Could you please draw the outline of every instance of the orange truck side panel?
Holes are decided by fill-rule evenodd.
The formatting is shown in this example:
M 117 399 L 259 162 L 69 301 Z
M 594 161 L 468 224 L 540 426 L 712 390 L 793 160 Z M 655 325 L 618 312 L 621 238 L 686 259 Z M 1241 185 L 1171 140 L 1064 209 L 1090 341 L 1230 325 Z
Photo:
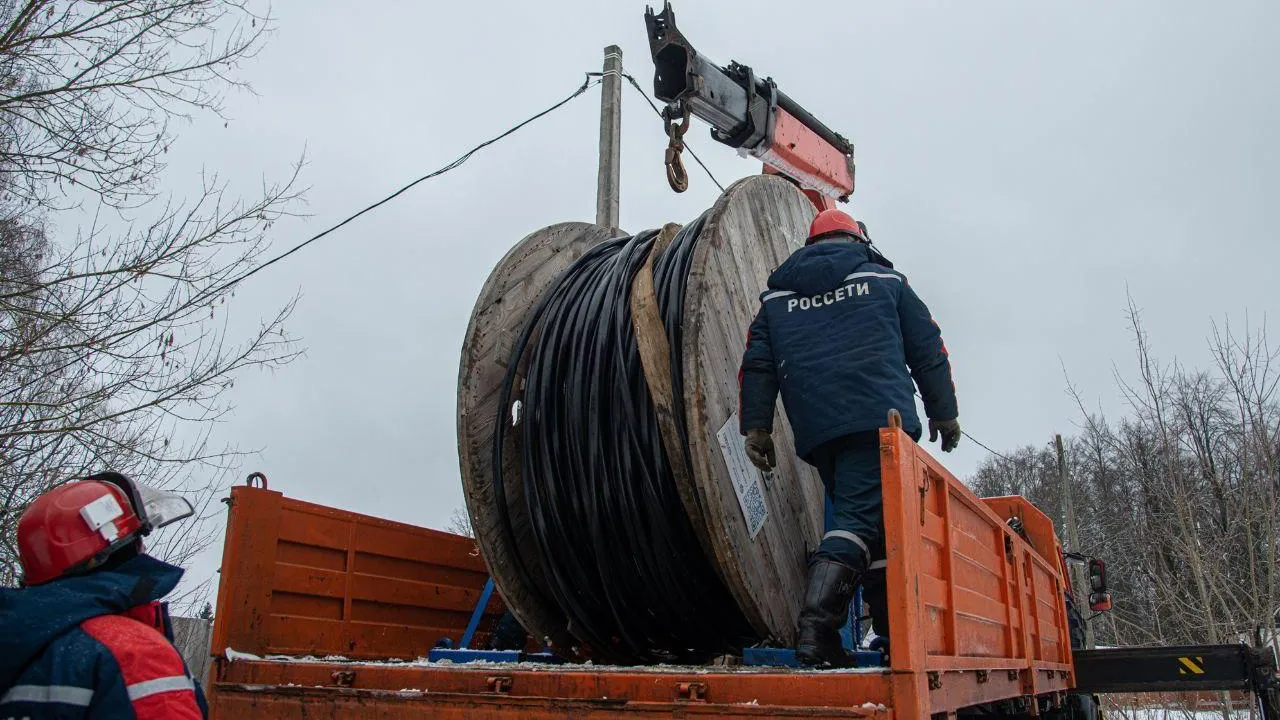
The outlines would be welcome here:
M 550 667 L 218 660 L 210 690 L 214 717 L 295 717 L 342 718 L 518 718 L 649 716 L 925 718 L 984 703 L 1035 696 L 1060 698 L 1074 684 L 1056 539 L 1050 520 L 1019 497 L 981 500 L 899 429 L 884 429 L 880 435 L 893 665 L 885 671 L 819 672 L 801 670 Z M 233 490 L 213 646 L 263 653 L 340 654 L 353 658 L 412 658 L 425 654 L 436 636 L 459 635 L 486 576 L 469 540 L 290 500 L 264 490 L 237 488 Z M 1005 525 L 1012 512 L 1023 519 L 1031 544 Z
M 355 659 L 418 658 L 444 636 L 458 643 L 487 579 L 487 572 L 471 539 L 285 498 L 281 493 L 253 487 L 232 488 L 212 647 L 219 656 L 227 648 L 255 654 L 339 655 Z M 486 610 L 489 622 L 504 611 L 500 598 L 495 594 Z
M 904 717 L 925 717 L 1000 698 L 1063 692 L 1074 683 L 1059 565 L 1039 554 L 1008 527 L 1002 518 L 899 429 L 882 429 L 880 439 L 890 614 L 891 663 L 894 674 L 893 708 Z

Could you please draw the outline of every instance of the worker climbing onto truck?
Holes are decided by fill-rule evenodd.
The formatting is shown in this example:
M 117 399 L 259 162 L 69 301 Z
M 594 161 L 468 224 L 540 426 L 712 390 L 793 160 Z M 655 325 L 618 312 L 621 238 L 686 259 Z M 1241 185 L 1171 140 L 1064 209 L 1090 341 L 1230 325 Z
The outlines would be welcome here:
M 165 525 L 193 514 L 192 506 L 180 496 L 151 489 L 115 472 L 105 472 L 60 485 L 36 498 L 18 520 L 17 535 L 23 587 L 0 590 L 0 718 L 119 718 L 192 720 L 208 716 L 205 699 L 174 645 L 166 605 L 158 601 L 175 588 L 184 571 L 143 553 L 142 537 Z
M 878 431 L 892 408 L 901 412 L 904 430 L 918 441 L 922 428 L 915 410 L 913 377 L 929 417 L 930 441 L 940 438 L 943 451 L 953 451 L 960 438 L 957 403 L 948 355 L 937 324 L 902 274 L 870 244 L 865 227 L 840 210 L 821 211 L 811 225 L 808 241 L 771 275 L 757 315 L 751 325 L 740 371 L 741 428 L 750 460 L 765 473 L 777 462 L 772 437 L 774 409 L 779 391 L 792 428 L 798 457 L 817 468 L 833 506 L 833 518 L 809 563 L 807 588 L 798 623 L 797 658 L 806 665 L 848 665 L 848 657 L 838 638 L 854 592 L 863 581 L 876 635 L 888 638 Z

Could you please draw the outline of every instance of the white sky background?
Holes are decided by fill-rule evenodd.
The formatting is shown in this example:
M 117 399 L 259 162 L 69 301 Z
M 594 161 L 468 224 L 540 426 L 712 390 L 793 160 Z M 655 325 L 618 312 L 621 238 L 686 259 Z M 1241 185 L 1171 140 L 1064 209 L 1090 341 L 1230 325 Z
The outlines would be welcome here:
M 884 3 L 679 0 L 678 24 L 696 46 L 721 63 L 737 58 L 764 75 L 857 145 L 858 189 L 849 207 L 932 307 L 952 354 L 964 428 L 1000 451 L 1074 431 L 1078 412 L 1064 390 L 1063 365 L 1086 398 L 1114 416 L 1124 411 L 1111 374 L 1130 371 L 1132 352 L 1124 315 L 1126 286 L 1140 305 L 1158 355 L 1207 366 L 1206 334 L 1213 318 L 1260 319 L 1277 306 L 1276 168 L 1280 167 L 1280 4 L 1263 2 Z M 262 454 L 247 461 L 290 497 L 437 528 L 462 504 L 455 433 L 456 384 L 461 342 L 476 295 L 493 265 L 521 236 L 551 223 L 594 219 L 599 89 L 255 278 L 237 292 L 231 319 L 246 332 L 298 291 L 303 297 L 288 327 L 303 340 L 306 356 L 279 372 L 242 375 L 234 388 L 235 413 L 215 436 Z M 640 2 L 280 2 L 275 3 L 279 32 L 243 73 L 259 95 L 232 95 L 229 127 L 206 117 L 181 130 L 164 184 L 180 193 L 207 167 L 251 195 L 265 177 L 282 177 L 305 149 L 309 218 L 278 222 L 272 234 L 282 250 L 566 95 L 601 64 L 604 45 L 621 44 L 627 69 L 649 90 L 653 80 Z M 629 232 L 694 218 L 719 192 L 693 163 L 688 193 L 671 194 L 663 177 L 664 136 L 657 118 L 633 89 L 624 88 L 621 218 Z M 724 183 L 759 171 L 694 125 L 689 142 Z M 966 477 L 986 453 L 966 440 L 945 462 Z M 191 568 L 190 580 L 211 576 L 221 547 Z

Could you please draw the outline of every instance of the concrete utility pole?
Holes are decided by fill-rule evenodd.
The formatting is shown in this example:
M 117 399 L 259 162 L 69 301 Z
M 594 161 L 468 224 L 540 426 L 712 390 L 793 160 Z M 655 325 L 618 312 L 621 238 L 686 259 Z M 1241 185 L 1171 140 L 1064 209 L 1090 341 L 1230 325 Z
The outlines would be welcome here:
M 1055 438 L 1055 445 L 1057 457 L 1057 467 L 1063 501 L 1068 542 L 1070 551 L 1079 552 L 1077 529 L 1074 510 L 1073 489 L 1067 477 L 1064 446 L 1062 438 L 1059 433 Z
M 1074 507 L 1073 488 L 1067 473 L 1064 446 L 1061 434 L 1056 434 L 1054 440 L 1057 457 L 1057 468 L 1063 502 L 1069 552 L 1080 552 L 1078 531 Z M 1088 588 L 1081 582 L 1080 569 L 1077 563 L 1068 563 L 1072 593 L 1075 598 L 1077 607 L 1083 614 L 1088 607 Z M 1094 634 L 1091 627 L 1086 624 L 1085 635 L 1086 647 L 1092 648 L 1094 644 Z M 1079 593 L 1082 587 L 1087 591 L 1083 594 Z
M 611 45 L 604 49 L 602 87 L 596 224 L 608 228 L 617 228 L 619 224 L 620 168 L 620 115 L 622 80 L 622 52 L 619 46 Z

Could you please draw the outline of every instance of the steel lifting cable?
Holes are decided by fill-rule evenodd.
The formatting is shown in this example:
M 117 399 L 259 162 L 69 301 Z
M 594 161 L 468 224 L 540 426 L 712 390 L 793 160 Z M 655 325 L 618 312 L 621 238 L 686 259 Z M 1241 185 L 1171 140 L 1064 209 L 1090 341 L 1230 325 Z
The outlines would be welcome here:
M 656 239 L 656 230 L 601 243 L 578 260 L 544 293 L 512 351 L 502 389 L 493 452 L 495 498 L 505 498 L 505 482 L 520 482 L 542 572 L 538 579 L 527 567 L 519 568 L 527 581 L 567 616 L 571 630 L 598 654 L 615 663 L 701 659 L 748 641 L 753 634 L 702 548 L 681 503 L 644 376 L 631 319 L 630 289 Z M 670 349 L 675 408 L 683 439 L 681 332 L 686 282 L 704 217 L 683 228 L 653 262 L 654 286 Z M 521 477 L 503 477 L 502 452 L 513 416 L 506 414 L 517 399 L 521 405 L 516 428 L 521 460 Z M 516 541 L 505 502 L 498 501 L 499 526 Z M 517 393 L 515 381 L 518 368 L 525 364 L 523 391 Z

